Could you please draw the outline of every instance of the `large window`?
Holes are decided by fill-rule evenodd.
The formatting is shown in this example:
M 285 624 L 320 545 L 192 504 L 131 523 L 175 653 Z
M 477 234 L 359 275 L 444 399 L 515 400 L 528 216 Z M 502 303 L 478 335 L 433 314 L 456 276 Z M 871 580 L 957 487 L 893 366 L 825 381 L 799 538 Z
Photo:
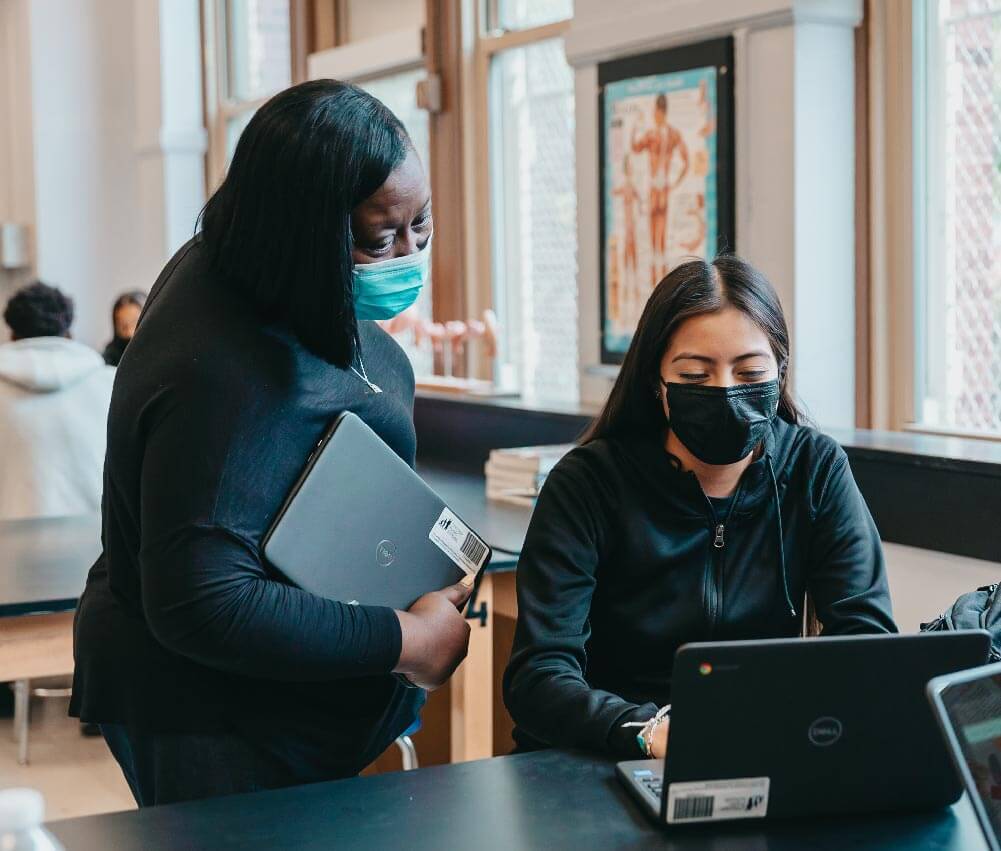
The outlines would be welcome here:
M 915 266 L 918 284 L 916 303 L 916 392 L 915 419 L 922 428 L 1001 435 L 1001 0 L 916 0 L 915 195 L 917 207 Z
M 382 101 L 403 123 L 426 170 L 430 171 L 430 116 L 427 110 L 418 105 L 417 88 L 427 76 L 423 31 L 425 12 L 423 0 L 340 0 L 335 4 L 338 38 L 333 46 L 310 57 L 308 71 L 310 78 L 334 78 L 353 82 Z M 424 288 L 414 309 L 387 327 L 407 353 L 420 380 L 432 375 L 436 367 L 436 351 L 441 354 L 442 346 L 439 338 L 437 348 L 431 338 L 433 311 L 433 285 L 430 281 Z
M 207 113 L 210 132 L 209 188 L 219 183 L 241 133 L 262 101 L 297 79 L 329 77 L 353 81 L 383 101 L 404 123 L 433 180 L 437 217 L 447 224 L 435 238 L 435 282 L 424 290 L 416 307 L 387 328 L 407 350 L 419 377 L 457 376 L 451 387 L 485 391 L 485 384 L 470 379 L 492 378 L 495 387 L 544 401 L 577 402 L 578 376 L 574 89 L 573 73 L 565 59 L 563 39 L 574 11 L 571 0 L 317 0 L 205 0 Z M 311 50 L 299 72 L 304 27 Z
M 487 32 L 481 44 L 488 57 L 489 152 L 492 231 L 493 300 L 500 320 L 501 335 L 496 368 L 500 377 L 527 397 L 575 403 L 579 396 L 577 331 L 576 220 L 573 74 L 565 59 L 560 19 L 572 15 L 572 4 L 566 0 L 496 0 L 487 6 Z
M 416 94 L 418 84 L 426 75 L 423 67 L 397 72 L 361 81 L 358 84 L 380 100 L 395 113 L 404 125 L 424 166 L 428 169 L 430 152 L 429 137 L 429 113 L 418 106 Z M 417 331 L 397 335 L 397 339 L 408 355 L 417 376 L 427 376 L 434 372 L 434 349 Z M 416 305 L 419 315 L 428 319 L 432 318 L 432 280 L 423 289 Z
M 290 0 L 206 0 L 204 8 L 207 119 L 210 138 L 207 175 L 210 191 L 220 182 L 243 130 L 258 107 L 271 96 L 292 84 L 293 50 Z

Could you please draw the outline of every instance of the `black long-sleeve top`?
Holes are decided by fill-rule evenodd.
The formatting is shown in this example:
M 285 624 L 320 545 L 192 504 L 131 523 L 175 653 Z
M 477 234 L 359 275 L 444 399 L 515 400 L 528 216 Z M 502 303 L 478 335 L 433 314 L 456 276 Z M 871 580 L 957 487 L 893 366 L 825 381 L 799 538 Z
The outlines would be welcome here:
M 660 442 L 599 440 L 572 451 L 549 475 L 538 502 L 517 569 L 519 615 L 512 657 L 504 679 L 504 699 L 516 723 L 515 738 L 523 747 L 584 747 L 627 759 L 641 757 L 634 729 L 621 727 L 624 722 L 646 720 L 671 699 L 671 674 L 675 650 L 687 642 L 786 637 L 800 634 L 804 595 L 808 589 L 825 634 L 895 632 L 880 539 L 842 450 L 830 437 L 777 420 L 765 439 L 761 457 L 748 467 L 730 504 L 708 501 L 694 475 L 677 469 Z
M 171 260 L 155 286 L 146 314 L 119 367 L 110 410 L 103 510 L 103 554 L 92 569 L 76 616 L 76 670 L 71 711 L 88 720 L 157 729 L 204 730 L 218 725 L 243 726 L 276 751 L 302 750 L 302 781 L 355 773 L 413 721 L 423 693 L 402 687 L 391 674 L 401 651 L 401 627 L 392 609 L 326 600 L 282 582 L 262 558 L 261 541 L 320 436 L 342 410 L 357 412 L 408 464 L 414 462 L 413 373 L 402 350 L 373 323 L 361 323 L 361 351 L 369 378 L 384 391 L 375 395 L 353 371 L 337 369 L 307 352 L 287 329 L 264 321 L 249 303 L 210 272 L 199 240 L 193 240 Z

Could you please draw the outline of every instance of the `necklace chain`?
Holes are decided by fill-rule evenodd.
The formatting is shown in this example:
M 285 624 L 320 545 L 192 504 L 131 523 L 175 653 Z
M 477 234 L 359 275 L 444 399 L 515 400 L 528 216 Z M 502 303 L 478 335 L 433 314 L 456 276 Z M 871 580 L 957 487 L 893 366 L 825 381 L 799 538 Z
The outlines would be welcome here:
M 379 394 L 383 392 L 381 388 L 369 379 L 360 350 L 358 352 L 358 359 L 360 370 L 356 369 L 354 365 L 350 365 L 350 370 L 362 381 L 366 384 L 373 394 Z

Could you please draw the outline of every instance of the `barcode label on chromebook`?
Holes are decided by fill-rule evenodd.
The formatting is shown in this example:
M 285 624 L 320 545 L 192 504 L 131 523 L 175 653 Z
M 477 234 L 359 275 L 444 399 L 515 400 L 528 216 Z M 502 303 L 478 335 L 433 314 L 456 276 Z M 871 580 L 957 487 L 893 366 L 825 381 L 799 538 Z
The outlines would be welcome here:
M 725 820 L 765 817 L 767 811 L 770 780 L 767 776 L 721 780 L 672 783 L 668 786 L 667 823 Z
M 692 796 L 681 798 L 675 798 L 673 812 L 674 821 L 698 819 L 710 819 L 713 814 L 715 800 L 713 796 Z
M 429 534 L 429 539 L 437 546 L 458 566 L 467 574 L 474 575 L 482 567 L 488 552 L 486 544 L 474 533 L 449 509 L 445 507 Z

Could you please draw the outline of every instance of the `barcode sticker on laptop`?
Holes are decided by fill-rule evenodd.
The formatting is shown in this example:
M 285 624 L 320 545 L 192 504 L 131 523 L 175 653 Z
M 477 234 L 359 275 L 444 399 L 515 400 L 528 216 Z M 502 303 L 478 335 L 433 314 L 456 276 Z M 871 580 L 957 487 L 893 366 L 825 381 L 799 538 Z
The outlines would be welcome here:
M 668 823 L 675 823 L 740 819 L 749 818 L 763 818 L 767 813 L 770 780 L 767 776 L 706 781 L 678 782 L 669 784 L 666 815 Z
M 429 539 L 435 544 L 458 566 L 469 575 L 475 575 L 482 566 L 488 553 L 488 546 L 474 533 L 452 512 L 445 507 L 429 534 Z

